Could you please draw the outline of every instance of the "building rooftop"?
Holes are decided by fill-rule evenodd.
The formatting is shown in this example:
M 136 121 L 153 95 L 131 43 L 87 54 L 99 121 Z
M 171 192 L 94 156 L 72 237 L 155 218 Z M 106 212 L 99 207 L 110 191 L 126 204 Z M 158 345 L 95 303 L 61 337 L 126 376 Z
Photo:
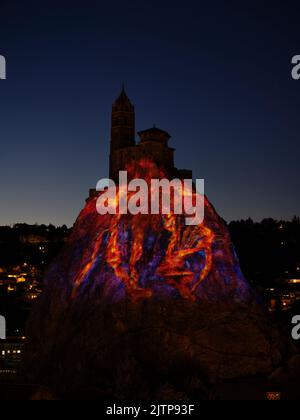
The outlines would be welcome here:
M 167 131 L 160 129 L 155 126 L 154 127 L 138 132 L 138 134 L 141 140 L 141 143 L 145 142 L 150 141 L 160 142 L 167 143 L 171 136 Z
M 133 109 L 133 105 L 126 93 L 124 85 L 120 94 L 116 100 L 113 105 L 113 108 L 119 108 L 123 110 L 129 109 L 131 110 Z

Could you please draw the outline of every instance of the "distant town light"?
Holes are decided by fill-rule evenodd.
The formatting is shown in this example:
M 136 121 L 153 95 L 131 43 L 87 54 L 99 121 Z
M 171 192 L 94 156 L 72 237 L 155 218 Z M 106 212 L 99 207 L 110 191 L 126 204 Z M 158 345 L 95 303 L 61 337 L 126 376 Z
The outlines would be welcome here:
M 291 279 L 289 282 L 289 284 L 300 284 L 300 279 Z
M 267 398 L 267 400 L 272 401 L 277 401 L 281 400 L 282 396 L 281 392 L 267 392 L 266 396 Z

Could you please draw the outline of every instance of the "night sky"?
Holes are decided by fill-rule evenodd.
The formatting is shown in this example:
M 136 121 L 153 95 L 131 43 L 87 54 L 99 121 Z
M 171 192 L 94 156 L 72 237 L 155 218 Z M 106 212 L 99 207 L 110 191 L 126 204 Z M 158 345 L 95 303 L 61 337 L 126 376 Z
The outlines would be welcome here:
M 0 179 L 1 204 L 0 224 L 23 222 L 34 223 L 73 224 L 88 195 L 89 188 L 94 188 L 99 178 L 107 176 L 111 105 L 118 95 L 124 80 L 128 94 L 136 108 L 137 130 L 149 128 L 154 124 L 172 133 L 171 145 L 177 149 L 176 162 L 178 167 L 193 168 L 195 177 L 206 179 L 206 192 L 218 211 L 227 221 L 251 217 L 256 220 L 268 217 L 289 219 L 300 214 L 299 180 L 300 176 L 300 83 L 291 79 L 291 58 L 300 52 L 300 7 L 297 1 L 213 1 L 112 1 L 27 1 L 1 0 L 0 21 L 0 53 L 7 59 L 7 81 L 0 80 L 0 126 L 1 130 Z

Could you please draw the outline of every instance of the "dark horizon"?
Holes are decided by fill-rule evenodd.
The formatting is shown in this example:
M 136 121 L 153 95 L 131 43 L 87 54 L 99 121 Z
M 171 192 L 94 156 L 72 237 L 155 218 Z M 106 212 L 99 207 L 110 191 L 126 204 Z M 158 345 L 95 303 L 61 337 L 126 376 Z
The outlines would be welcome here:
M 227 221 L 251 218 L 256 221 L 266 218 L 289 220 L 300 215 L 299 180 L 300 176 L 298 126 L 300 82 L 291 79 L 291 58 L 299 53 L 298 5 L 295 1 L 273 2 L 272 7 L 255 2 L 203 5 L 193 1 L 185 9 L 180 2 L 141 4 L 133 0 L 129 5 L 118 2 L 102 5 L 92 0 L 88 8 L 82 2 L 75 0 L 71 9 L 67 1 L 42 2 L 30 1 L 25 4 L 4 0 L 0 20 L 0 53 L 7 59 L 7 80 L 0 82 L 1 132 L 1 209 L 0 226 L 17 223 L 66 225 L 72 226 L 84 204 L 90 188 L 94 188 L 98 180 L 108 175 L 109 138 L 111 105 L 118 95 L 124 80 L 126 90 L 136 109 L 137 131 L 151 127 L 154 123 L 171 134 L 170 146 L 177 148 L 175 156 L 176 166 L 192 169 L 196 178 L 206 178 L 206 194 L 221 216 Z

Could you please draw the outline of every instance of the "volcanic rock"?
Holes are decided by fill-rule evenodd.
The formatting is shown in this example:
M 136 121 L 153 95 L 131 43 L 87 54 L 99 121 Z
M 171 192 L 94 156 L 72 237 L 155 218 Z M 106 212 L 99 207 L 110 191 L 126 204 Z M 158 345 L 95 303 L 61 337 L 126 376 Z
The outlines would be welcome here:
M 51 267 L 45 279 L 45 290 L 33 312 L 28 327 L 28 343 L 24 367 L 30 381 L 60 397 L 135 399 L 168 399 L 209 398 L 212 387 L 222 381 L 271 373 L 280 362 L 286 349 L 280 342 L 279 334 L 257 303 L 254 295 L 242 274 L 226 225 L 209 202 L 205 199 L 205 224 L 197 226 L 185 226 L 183 216 L 108 215 L 100 216 L 96 210 L 96 197 L 88 200 L 75 225 L 66 247 Z

